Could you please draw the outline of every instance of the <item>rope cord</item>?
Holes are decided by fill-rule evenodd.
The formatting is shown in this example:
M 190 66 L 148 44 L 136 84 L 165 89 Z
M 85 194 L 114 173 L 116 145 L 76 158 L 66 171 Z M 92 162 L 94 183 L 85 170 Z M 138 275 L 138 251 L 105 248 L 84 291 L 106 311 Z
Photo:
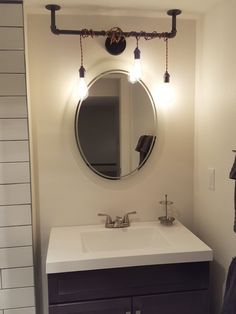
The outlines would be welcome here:
M 81 59 L 81 68 L 83 65 L 83 52 L 82 39 L 82 35 L 80 35 L 80 49 L 81 55 L 80 53 Z
M 124 32 L 118 27 L 114 27 L 107 31 L 104 30 L 97 32 L 91 29 L 82 29 L 81 31 L 81 35 L 80 35 L 82 38 L 103 36 L 110 37 L 112 41 L 119 42 L 117 41 L 124 40 L 124 38 L 134 37 L 140 39 L 142 36 L 145 40 L 149 40 L 157 38 L 167 38 L 167 33 L 163 32 L 164 33 L 159 33 L 155 31 L 148 33 L 143 31 L 137 32 L 136 31 Z
M 165 40 L 166 46 L 166 72 L 168 72 L 168 38 L 163 39 Z

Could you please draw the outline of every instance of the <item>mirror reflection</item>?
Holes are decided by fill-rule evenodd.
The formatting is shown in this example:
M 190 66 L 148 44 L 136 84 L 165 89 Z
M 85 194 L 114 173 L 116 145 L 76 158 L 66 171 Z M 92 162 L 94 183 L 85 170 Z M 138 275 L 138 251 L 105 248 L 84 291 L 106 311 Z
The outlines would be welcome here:
M 128 76 L 126 72 L 122 71 L 113 71 L 104 73 L 94 80 L 89 89 L 89 97 L 78 104 L 75 120 L 75 133 L 78 147 L 83 158 L 87 165 L 97 174 L 109 179 L 120 179 L 136 171 L 142 167 L 150 155 L 156 139 L 156 111 L 150 93 L 142 82 L 131 84 L 128 80 Z

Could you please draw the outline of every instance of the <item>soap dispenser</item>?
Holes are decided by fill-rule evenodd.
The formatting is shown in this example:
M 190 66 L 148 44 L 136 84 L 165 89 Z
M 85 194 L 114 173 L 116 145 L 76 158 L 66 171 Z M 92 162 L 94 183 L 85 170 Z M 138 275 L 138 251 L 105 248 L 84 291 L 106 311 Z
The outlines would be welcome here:
M 165 211 L 165 216 L 162 216 L 157 219 L 159 219 L 161 224 L 168 226 L 174 225 L 173 224 L 173 223 L 175 219 L 175 218 L 168 215 L 168 206 L 172 205 L 173 203 L 172 201 L 168 201 L 168 197 L 166 193 L 165 196 L 165 200 L 158 202 L 162 205 L 164 205 Z

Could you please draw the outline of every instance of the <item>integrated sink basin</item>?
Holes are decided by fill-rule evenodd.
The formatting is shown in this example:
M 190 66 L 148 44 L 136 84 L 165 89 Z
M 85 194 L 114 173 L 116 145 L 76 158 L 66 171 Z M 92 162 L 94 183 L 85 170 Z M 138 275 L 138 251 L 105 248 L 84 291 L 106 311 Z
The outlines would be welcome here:
M 212 250 L 204 243 L 178 221 L 176 221 L 173 226 L 164 226 L 157 222 L 146 222 L 132 223 L 130 227 L 117 229 L 107 229 L 102 225 L 59 227 L 51 228 L 46 264 L 46 273 L 53 273 L 108 268 L 163 264 L 191 262 L 212 260 Z
M 116 229 L 107 229 L 103 230 L 99 229 L 83 231 L 80 234 L 82 243 L 83 251 L 88 252 L 124 251 L 129 250 L 131 251 L 136 250 L 159 249 L 170 245 L 163 235 L 159 232 L 158 228 L 152 227 L 143 226 L 136 227 L 132 227 Z

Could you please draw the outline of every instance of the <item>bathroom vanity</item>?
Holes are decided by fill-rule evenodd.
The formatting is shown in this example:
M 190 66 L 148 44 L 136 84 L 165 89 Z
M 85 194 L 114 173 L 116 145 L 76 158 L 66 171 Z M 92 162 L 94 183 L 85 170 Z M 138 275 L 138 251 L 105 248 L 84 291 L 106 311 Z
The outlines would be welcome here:
M 179 222 L 170 227 L 165 227 L 156 222 L 150 223 L 134 223 L 131 227 L 118 230 L 106 230 L 104 226 L 66 227 L 53 228 L 51 232 L 46 265 L 47 270 L 49 294 L 49 314 L 74 314 L 78 313 L 97 314 L 174 314 L 178 313 L 185 314 L 209 314 L 209 263 L 212 258 L 212 250 L 195 236 Z

